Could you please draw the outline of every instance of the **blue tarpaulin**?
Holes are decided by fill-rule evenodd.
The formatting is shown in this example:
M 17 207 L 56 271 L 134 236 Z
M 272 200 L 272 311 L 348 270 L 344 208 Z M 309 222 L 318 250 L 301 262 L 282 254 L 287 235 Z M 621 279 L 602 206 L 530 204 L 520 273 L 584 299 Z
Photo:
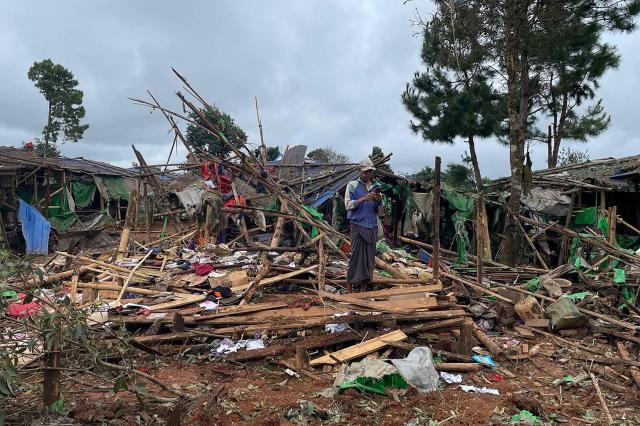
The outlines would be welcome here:
M 35 208 L 21 199 L 19 199 L 19 203 L 18 218 L 22 226 L 22 233 L 26 243 L 26 254 L 48 254 L 48 242 L 51 225 L 43 215 Z

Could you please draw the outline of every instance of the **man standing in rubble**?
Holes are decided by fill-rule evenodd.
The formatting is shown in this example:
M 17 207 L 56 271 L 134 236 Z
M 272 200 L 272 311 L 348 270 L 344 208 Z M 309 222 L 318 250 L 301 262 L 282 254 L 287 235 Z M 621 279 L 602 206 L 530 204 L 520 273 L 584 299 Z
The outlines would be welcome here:
M 380 189 L 372 180 L 375 169 L 373 162 L 368 158 L 359 163 L 359 179 L 349 182 L 346 188 L 345 195 L 345 204 L 347 211 L 347 217 L 350 223 L 351 257 L 347 274 L 347 290 L 350 294 L 354 290 L 363 292 L 368 290 L 369 284 L 372 280 L 375 262 L 377 236 L 378 234 L 377 211 L 381 201 Z

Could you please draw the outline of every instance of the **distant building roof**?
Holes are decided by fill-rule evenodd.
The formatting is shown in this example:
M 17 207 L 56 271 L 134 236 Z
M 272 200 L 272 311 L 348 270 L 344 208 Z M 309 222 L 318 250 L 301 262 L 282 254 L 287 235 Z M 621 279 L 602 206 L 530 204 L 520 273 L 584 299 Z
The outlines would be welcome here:
M 17 170 L 22 168 L 47 167 L 76 173 L 98 175 L 107 175 L 133 178 L 137 176 L 135 172 L 103 162 L 85 159 L 81 157 L 73 158 L 66 157 L 48 158 L 38 157 L 32 152 L 12 147 L 4 147 L 0 146 L 0 171 L 5 170 Z

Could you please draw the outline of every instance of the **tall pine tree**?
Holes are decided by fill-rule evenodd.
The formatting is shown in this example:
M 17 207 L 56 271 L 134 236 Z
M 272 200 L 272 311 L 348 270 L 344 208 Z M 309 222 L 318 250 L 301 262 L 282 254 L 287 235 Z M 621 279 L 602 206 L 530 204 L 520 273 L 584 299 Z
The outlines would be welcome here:
M 402 96 L 403 103 L 413 117 L 410 126 L 413 131 L 421 135 L 425 141 L 453 144 L 457 138 L 462 137 L 468 145 L 473 172 L 473 178 L 478 191 L 482 191 L 482 179 L 476 151 L 476 138 L 486 138 L 500 133 L 505 111 L 501 96 L 493 86 L 495 71 L 491 66 L 489 51 L 480 38 L 482 27 L 482 23 L 472 9 L 456 7 L 455 2 L 448 0 L 436 0 L 436 11 L 431 20 L 424 25 L 421 55 L 425 71 L 416 73 L 412 82 L 408 84 Z

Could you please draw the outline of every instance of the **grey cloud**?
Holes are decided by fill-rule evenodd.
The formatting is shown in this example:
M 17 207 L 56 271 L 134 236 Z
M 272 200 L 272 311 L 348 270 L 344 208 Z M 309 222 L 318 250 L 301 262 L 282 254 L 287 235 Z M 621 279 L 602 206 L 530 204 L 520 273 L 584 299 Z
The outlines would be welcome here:
M 0 6 L 0 74 L 4 80 L 0 88 L 0 145 L 17 145 L 40 134 L 46 114 L 45 102 L 25 74 L 34 61 L 49 57 L 73 71 L 85 93 L 86 121 L 91 126 L 82 142 L 62 145 L 64 155 L 92 158 L 127 166 L 134 160 L 130 147 L 134 143 L 151 163 L 166 161 L 172 139 L 163 116 L 131 103 L 127 97 L 144 97 L 148 88 L 167 108 L 181 109 L 174 92 L 182 88 L 170 71 L 172 66 L 185 75 L 204 97 L 232 115 L 249 134 L 251 144 L 258 142 L 253 96 L 258 95 L 267 143 L 275 146 L 305 144 L 312 148 L 330 145 L 357 161 L 369 153 L 374 144 L 394 154 L 391 164 L 397 171 L 410 172 L 432 163 L 435 155 L 442 155 L 444 163 L 458 162 L 466 147 L 463 143 L 453 146 L 424 143 L 408 129 L 409 117 L 400 102 L 400 94 L 419 66 L 420 39 L 411 25 L 416 5 L 426 9 L 428 3 L 403 5 L 401 0 L 371 1 L 272 1 L 246 0 L 173 2 L 165 1 L 103 1 L 48 2 L 4 1 Z M 621 68 L 606 75 L 600 93 L 614 120 L 609 131 L 586 146 L 594 157 L 637 153 L 636 116 L 626 101 L 640 88 L 635 75 L 634 47 L 638 45 L 639 34 L 610 37 L 618 45 L 623 56 Z M 483 173 L 494 177 L 508 173 L 508 150 L 492 141 L 482 141 L 479 156 Z M 544 147 L 538 146 L 533 150 L 534 165 L 544 167 Z M 182 159 L 185 150 L 180 147 L 177 159 Z

